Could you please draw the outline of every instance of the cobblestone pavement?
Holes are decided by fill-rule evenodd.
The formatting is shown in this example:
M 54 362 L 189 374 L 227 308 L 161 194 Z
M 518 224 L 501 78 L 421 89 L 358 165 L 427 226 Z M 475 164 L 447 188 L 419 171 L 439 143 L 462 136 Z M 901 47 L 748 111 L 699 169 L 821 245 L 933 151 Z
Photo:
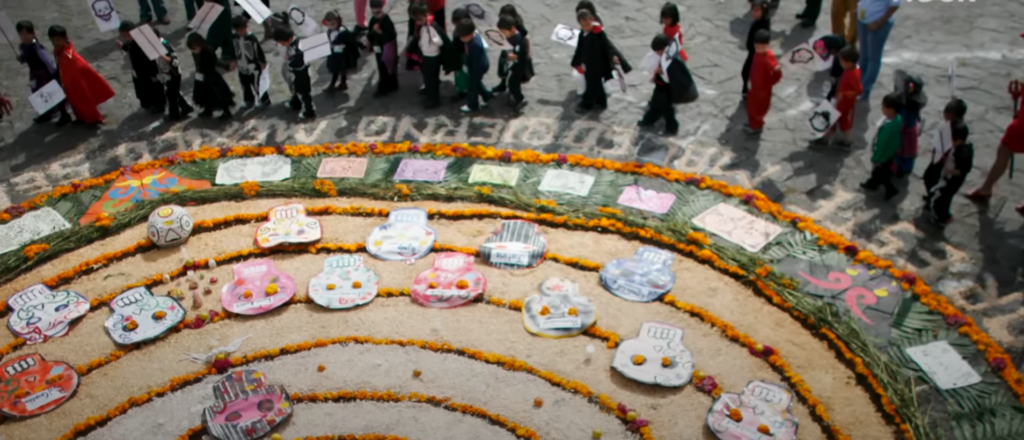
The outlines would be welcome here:
M 954 205 L 955 223 L 941 231 L 927 224 L 921 211 L 922 175 L 927 159 L 919 160 L 913 176 L 898 183 L 902 194 L 888 203 L 856 187 L 868 175 L 870 131 L 880 116 L 880 92 L 859 109 L 853 150 L 809 150 L 805 118 L 823 94 L 824 73 L 787 67 L 783 81 L 777 86 L 766 130 L 758 140 L 741 133 L 746 114 L 740 101 L 740 69 L 744 56 L 742 45 L 750 21 L 745 0 L 680 1 L 690 67 L 698 80 L 702 99 L 678 112 L 683 124 L 679 136 L 668 138 L 635 127 L 652 87 L 639 72 L 628 77 L 628 92 L 613 94 L 607 112 L 580 117 L 572 109 L 577 99 L 568 61 L 573 49 L 548 39 L 556 23 L 574 24 L 573 1 L 525 0 L 517 4 L 532 35 L 537 76 L 525 89 L 530 105 L 519 116 L 497 105 L 469 118 L 458 113 L 454 104 L 427 113 L 418 108 L 417 72 L 402 72 L 402 92 L 383 99 L 371 98 L 376 73 L 371 62 L 352 76 L 348 93 L 314 95 L 320 118 L 303 124 L 279 104 L 265 110 L 239 113 L 231 123 L 195 119 L 171 125 L 139 110 L 132 92 L 129 68 L 115 46 L 114 32 L 100 33 L 88 14 L 89 0 L 11 1 L 2 6 L 13 20 L 31 19 L 44 35 L 46 26 L 59 23 L 67 27 L 81 54 L 107 78 L 119 95 L 101 107 L 108 121 L 101 129 L 31 125 L 26 73 L 8 48 L 0 47 L 0 90 L 14 99 L 16 114 L 0 125 L 0 207 L 23 199 L 57 184 L 102 173 L 133 162 L 206 145 L 314 143 L 355 140 L 455 141 L 588 154 L 624 160 L 637 158 L 758 188 L 774 199 L 868 245 L 870 249 L 914 267 L 964 309 L 973 313 L 1015 356 L 1017 363 L 1024 362 L 1024 228 L 1013 206 L 1024 201 L 1020 180 L 1003 180 L 987 209 L 958 198 Z M 964 189 L 979 185 L 993 159 L 998 141 L 1013 112 L 1006 87 L 1009 78 L 1022 76 L 1024 0 L 956 2 L 908 2 L 900 9 L 887 48 L 878 90 L 890 88 L 894 69 L 904 69 L 924 77 L 930 101 L 924 112 L 926 133 L 934 128 L 949 97 L 947 67 L 957 64 L 959 94 L 970 104 L 967 117 L 976 149 L 975 167 Z M 597 0 L 606 31 L 634 64 L 639 64 L 656 29 L 661 0 Z M 801 29 L 793 15 L 802 9 L 802 2 L 783 0 L 772 25 L 776 54 L 830 30 L 828 1 L 817 29 Z M 172 24 L 161 27 L 166 37 L 183 52 L 185 16 L 181 1 L 167 0 Z M 347 24 L 355 24 L 351 1 L 293 1 L 319 15 L 336 6 Z M 112 0 L 123 19 L 138 19 L 136 1 Z M 317 63 L 313 88 L 323 88 L 329 78 L 323 65 Z M 288 96 L 284 85 L 277 80 L 271 94 L 278 104 Z M 392 14 L 404 36 L 404 7 L 399 5 Z M 193 86 L 188 78 L 182 89 L 188 97 Z M 193 71 L 190 57 L 185 56 L 184 71 Z M 500 2 L 483 1 L 494 12 Z M 443 93 L 454 92 L 448 77 Z M 228 81 L 237 89 L 237 78 L 229 74 Z M 449 1 L 449 13 L 459 3 Z M 270 41 L 264 49 L 276 50 Z

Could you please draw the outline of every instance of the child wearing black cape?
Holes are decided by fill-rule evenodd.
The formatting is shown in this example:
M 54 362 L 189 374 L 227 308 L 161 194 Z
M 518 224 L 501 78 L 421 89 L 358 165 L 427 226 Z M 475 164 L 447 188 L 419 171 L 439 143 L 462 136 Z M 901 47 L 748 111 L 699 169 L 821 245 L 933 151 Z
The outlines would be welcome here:
M 501 16 L 509 16 L 513 21 L 514 32 L 519 34 L 523 45 L 522 49 L 528 56 L 517 61 L 521 64 L 521 68 L 525 69 L 528 77 L 533 77 L 533 69 L 532 60 L 530 56 L 530 43 L 528 39 L 528 31 L 524 24 L 522 17 L 519 14 L 514 5 L 506 4 L 500 9 L 499 16 L 499 21 Z M 492 91 L 495 93 L 502 93 L 507 90 L 508 72 L 508 61 L 507 57 L 508 51 L 502 50 L 499 55 L 499 59 L 498 74 L 502 81 Z
M 182 80 L 179 60 L 171 44 L 165 39 L 161 38 L 161 42 L 166 51 L 166 55 L 157 58 L 158 76 L 163 83 L 168 112 L 164 119 L 170 122 L 181 120 L 188 116 L 194 109 L 180 92 L 180 88 Z M 160 34 L 157 29 L 153 29 L 154 32 L 159 38 Z
M 390 17 L 383 9 L 385 0 L 370 0 L 372 16 L 369 22 L 369 29 L 367 37 L 375 53 L 378 75 L 378 84 L 374 97 L 380 97 L 395 91 L 399 88 L 397 73 L 398 50 L 397 45 L 397 33 Z
M 509 15 L 501 15 L 496 26 L 512 47 L 512 51 L 503 51 L 504 59 L 499 62 L 499 75 L 503 78 L 500 87 L 505 86 L 507 78 L 507 85 L 510 96 L 510 105 L 517 109 L 521 109 L 526 104 L 525 97 L 522 92 L 522 84 L 529 81 L 533 75 L 532 63 L 530 59 L 529 44 L 525 36 L 517 28 L 515 18 Z
M 248 30 L 248 20 L 243 16 L 235 16 L 232 21 L 233 34 L 232 39 L 236 59 L 232 61 L 238 71 L 239 80 L 243 90 L 244 108 L 251 108 L 256 105 L 257 94 L 260 108 L 265 108 L 271 104 L 268 93 L 259 94 L 259 83 L 261 74 L 268 64 L 259 40 Z
M 214 110 L 221 109 L 222 113 L 219 118 L 223 120 L 229 119 L 233 116 L 230 109 L 234 104 L 234 94 L 223 78 L 221 72 L 228 70 L 228 64 L 219 59 L 213 48 L 208 45 L 203 37 L 197 33 L 190 33 L 186 39 L 186 45 L 192 53 L 196 70 L 193 94 L 193 102 L 198 106 L 204 108 L 199 117 L 211 117 Z
M 577 19 L 581 27 L 582 32 L 579 37 L 577 47 L 570 65 L 585 76 L 586 88 L 577 111 L 588 111 L 596 107 L 602 109 L 607 108 L 607 95 L 604 88 L 604 82 L 613 79 L 613 73 L 618 65 L 624 74 L 630 72 L 631 68 L 601 28 L 595 21 L 594 15 L 587 9 L 582 9 L 577 12 Z
M 359 49 L 355 34 L 342 25 L 342 19 L 336 11 L 328 11 L 325 16 L 323 23 L 327 28 L 328 37 L 331 47 L 331 53 L 327 58 L 327 67 L 332 76 L 331 80 L 324 92 L 343 91 L 348 90 L 347 81 L 347 71 L 357 66 L 359 55 Z
M 158 114 L 164 112 L 165 102 L 164 87 L 157 77 L 158 73 L 157 63 L 149 58 L 132 36 L 130 32 L 137 27 L 133 22 L 125 20 L 121 22 L 118 30 L 123 40 L 117 42 L 121 50 L 128 56 L 132 70 L 132 79 L 136 96 L 142 108 Z
M 288 70 L 293 92 L 292 96 L 287 106 L 293 110 L 301 110 L 299 117 L 300 121 L 316 117 L 311 95 L 312 87 L 309 71 L 309 65 L 305 60 L 305 55 L 299 47 L 299 40 L 290 29 L 275 29 L 273 38 L 279 44 L 285 48 L 285 59 Z
M 679 124 L 675 116 L 674 105 L 692 102 L 698 98 L 698 91 L 688 69 L 677 50 L 666 54 L 672 40 L 666 35 L 660 34 L 655 36 L 651 44 L 651 49 L 658 57 L 658 64 L 653 73 L 652 81 L 655 85 L 647 110 L 638 124 L 642 127 L 655 125 L 660 119 L 665 119 L 665 128 L 664 135 L 671 136 L 678 134 Z

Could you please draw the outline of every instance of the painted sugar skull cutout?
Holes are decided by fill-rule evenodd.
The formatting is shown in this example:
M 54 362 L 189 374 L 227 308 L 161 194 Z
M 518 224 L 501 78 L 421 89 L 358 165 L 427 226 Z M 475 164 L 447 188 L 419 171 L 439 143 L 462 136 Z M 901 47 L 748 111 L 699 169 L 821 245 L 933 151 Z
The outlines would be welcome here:
M 421 258 L 430 252 L 436 239 L 436 231 L 427 224 L 428 217 L 427 211 L 419 208 L 404 208 L 391 211 L 386 223 L 375 228 L 368 236 L 366 242 L 367 252 L 380 259 L 394 261 L 411 261 Z
M 416 301 L 425 306 L 439 308 L 447 308 L 459 306 L 472 301 L 486 290 L 486 280 L 483 274 L 474 268 L 474 257 L 463 253 L 448 252 L 435 255 L 433 267 L 417 275 L 411 289 L 412 296 Z
M 104 322 L 108 334 L 114 342 L 120 345 L 127 345 L 150 340 L 160 337 L 166 331 L 174 327 L 184 319 L 185 313 L 184 307 L 174 298 L 167 296 L 156 297 L 145 287 L 136 287 L 123 292 L 108 303 L 114 313 Z
M 611 366 L 626 377 L 639 382 L 670 387 L 680 387 L 689 382 L 692 377 L 694 366 L 693 354 L 683 346 L 682 342 L 684 333 L 682 329 L 666 323 L 656 322 L 646 322 L 642 324 L 637 338 L 626 340 L 616 349 Z
M 255 239 L 257 246 L 264 249 L 283 244 L 292 244 L 311 243 L 322 239 L 322 227 L 319 221 L 306 215 L 305 207 L 301 204 L 296 203 L 278 206 L 271 209 L 268 213 L 268 220 L 257 229 Z
M 546 254 L 546 240 L 535 223 L 521 220 L 505 220 L 493 234 L 484 241 L 480 248 L 481 257 L 490 265 L 504 269 L 519 269 L 536 267 L 542 262 Z
M 50 339 L 63 336 L 69 331 L 70 324 L 75 320 L 85 315 L 90 309 L 90 302 L 83 296 L 76 292 L 65 290 L 54 292 L 41 283 L 29 287 L 15 294 L 7 300 L 8 308 L 11 312 L 8 321 L 8 327 L 15 336 L 22 338 L 29 344 L 35 344 L 45 342 Z
M 602 284 L 612 293 L 619 297 L 630 301 L 643 302 L 648 302 L 656 300 L 670 290 L 674 284 L 675 275 L 670 268 L 674 258 L 672 254 L 666 251 L 651 247 L 640 247 L 631 258 L 615 259 L 604 266 L 600 273 Z
M 9 417 L 19 418 L 36 416 L 51 411 L 71 398 L 77 389 L 80 377 L 73 367 L 66 363 L 57 361 L 46 361 L 40 354 L 30 354 L 9 359 L 0 366 L 0 414 Z
M 218 381 L 213 387 L 215 402 L 203 411 L 202 421 L 211 435 L 220 440 L 249 440 L 263 437 L 292 414 L 292 403 L 285 389 L 278 385 L 268 385 L 264 373 L 254 370 L 235 371 Z
M 234 280 L 223 287 L 221 297 L 221 302 L 224 309 L 234 313 L 245 315 L 258 315 L 278 307 L 290 301 L 297 289 L 291 276 L 286 273 L 276 270 L 273 261 L 268 259 L 260 259 L 237 264 L 233 269 Z
M 309 281 L 309 296 L 315 303 L 330 309 L 346 309 L 369 303 L 377 296 L 379 282 L 377 274 L 372 270 L 364 265 L 362 257 L 353 255 L 333 256 L 325 260 L 322 272 Z
M 715 401 L 706 418 L 707 425 L 717 438 L 724 440 L 792 440 L 796 438 L 798 422 L 790 410 L 793 398 L 793 394 L 787 387 L 773 383 L 756 380 L 748 383 L 741 394 L 731 393 L 724 393 Z
M 575 336 L 582 333 L 596 322 L 596 310 L 590 299 L 579 294 L 577 283 L 563 278 L 552 277 L 542 282 L 540 286 L 540 294 L 529 297 L 525 302 L 523 308 L 524 325 L 527 331 L 540 336 L 552 338 L 559 338 Z
M 158 208 L 151 213 L 148 219 L 148 235 L 151 241 L 161 247 L 165 247 L 177 245 L 185 242 L 191 233 L 193 226 L 193 220 L 189 213 L 182 207 L 175 205 L 167 205 Z

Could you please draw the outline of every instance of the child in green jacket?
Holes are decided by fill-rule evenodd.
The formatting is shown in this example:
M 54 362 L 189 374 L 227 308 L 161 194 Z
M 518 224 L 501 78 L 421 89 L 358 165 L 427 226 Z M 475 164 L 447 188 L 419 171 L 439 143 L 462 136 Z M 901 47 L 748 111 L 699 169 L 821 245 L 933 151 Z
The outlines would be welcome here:
M 874 165 L 870 178 L 859 185 L 863 188 L 869 190 L 876 190 L 880 185 L 885 188 L 885 200 L 889 200 L 897 195 L 899 191 L 892 183 L 893 167 L 896 154 L 902 143 L 902 120 L 899 114 L 901 99 L 899 95 L 894 93 L 884 96 L 882 103 L 882 111 L 886 119 L 885 123 L 879 128 L 874 141 L 873 152 L 871 160 Z

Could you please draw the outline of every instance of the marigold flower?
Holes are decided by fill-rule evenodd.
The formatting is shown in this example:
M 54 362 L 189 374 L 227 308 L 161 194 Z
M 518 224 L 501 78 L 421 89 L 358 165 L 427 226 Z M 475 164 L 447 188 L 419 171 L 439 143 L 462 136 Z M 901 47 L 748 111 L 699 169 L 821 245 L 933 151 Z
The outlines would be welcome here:
M 156 320 L 161 320 L 165 318 L 166 316 L 166 312 L 162 311 L 158 311 L 153 314 L 153 318 Z
M 767 435 L 771 435 L 771 431 L 769 427 L 766 425 L 762 424 L 760 425 L 759 425 L 757 429 L 759 433 Z
M 336 285 L 334 284 L 327 284 L 326 288 L 329 290 L 334 290 L 336 287 Z
M 631 360 L 634 365 L 639 365 L 637 366 L 644 364 L 646 360 L 645 356 L 641 355 L 634 355 L 631 359 Z
M 253 295 L 253 293 L 251 291 L 247 290 L 243 293 L 243 298 L 248 299 L 252 297 Z
M 469 287 L 469 285 L 468 281 L 461 279 L 456 282 L 456 287 L 459 289 L 465 289 Z
M 279 289 L 276 283 L 271 283 L 266 286 L 265 291 L 266 295 L 274 295 L 278 293 Z
M 352 286 L 352 288 L 357 289 L 362 287 L 362 285 L 360 281 L 353 281 Z
M 550 310 L 548 306 L 547 305 L 543 305 L 539 313 L 539 315 L 544 316 L 546 316 L 550 314 Z
M 535 398 L 534 403 L 534 407 L 538 408 L 542 407 L 544 402 L 543 399 L 539 398 Z
M 326 369 L 325 365 L 321 364 L 319 366 L 318 364 L 317 371 L 320 372 L 324 372 Z
M 23 249 L 23 255 L 29 259 L 29 260 L 33 259 L 38 255 L 48 250 L 50 246 L 47 244 L 35 244 L 27 246 Z
M 239 186 L 246 198 L 247 197 L 253 197 L 257 195 L 260 189 L 259 183 L 251 181 L 242 182 Z
M 571 307 L 567 312 L 568 315 L 571 316 L 577 316 L 578 314 L 578 312 L 576 308 L 575 307 Z
M 125 326 L 125 328 L 129 331 L 133 331 L 138 328 L 138 323 L 133 319 L 129 320 Z
M 672 359 L 668 357 L 662 357 L 661 362 L 662 366 L 668 368 L 666 367 L 670 367 L 672 363 Z

